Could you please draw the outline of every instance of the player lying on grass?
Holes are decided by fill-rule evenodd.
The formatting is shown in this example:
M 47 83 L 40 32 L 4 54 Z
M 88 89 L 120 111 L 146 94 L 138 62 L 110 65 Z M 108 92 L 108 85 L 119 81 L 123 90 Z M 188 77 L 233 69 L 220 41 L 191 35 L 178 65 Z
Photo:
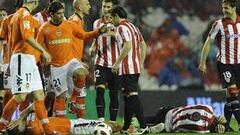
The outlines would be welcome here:
M 103 123 L 102 121 L 97 120 L 93 120 L 81 119 L 82 118 L 76 119 L 69 119 L 61 117 L 49 117 L 49 123 L 55 131 L 62 135 L 65 134 L 94 134 L 95 128 L 95 126 L 101 123 Z M 19 133 L 21 134 L 40 135 L 44 133 L 40 120 L 35 116 L 34 109 L 33 105 L 30 105 L 29 107 L 22 112 L 19 119 L 15 121 L 12 121 L 7 127 L 9 135 L 10 134 L 14 134 Z M 115 123 L 108 122 L 104 122 L 105 124 L 106 124 L 111 127 L 112 132 L 117 132 L 121 130 L 121 126 Z
M 145 120 L 148 125 L 151 125 L 150 132 L 156 132 L 154 133 L 163 132 L 186 132 L 207 133 L 224 133 L 226 130 L 227 132 L 226 125 L 227 122 L 224 116 L 216 117 L 214 114 L 212 107 L 207 105 L 191 105 L 187 106 L 183 106 L 175 108 L 169 107 L 161 107 L 158 111 L 155 116 L 151 116 L 145 117 Z

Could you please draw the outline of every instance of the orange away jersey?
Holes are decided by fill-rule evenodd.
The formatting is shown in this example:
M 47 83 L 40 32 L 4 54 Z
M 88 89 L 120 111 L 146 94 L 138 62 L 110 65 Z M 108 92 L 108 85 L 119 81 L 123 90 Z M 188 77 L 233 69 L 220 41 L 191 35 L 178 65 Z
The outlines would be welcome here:
M 81 39 L 84 39 L 86 35 L 84 31 L 78 27 L 75 23 L 68 21 L 63 21 L 61 24 L 57 25 L 54 24 L 50 22 L 45 22 L 47 23 L 43 24 L 38 33 L 37 37 L 37 41 L 41 44 L 45 44 L 45 45 L 52 57 L 52 61 L 51 64 L 55 66 L 59 67 L 64 65 L 72 59 L 75 58 L 73 51 L 74 40 L 74 37 Z
M 40 52 L 27 43 L 26 40 L 31 39 L 29 38 L 34 38 L 36 34 L 36 30 L 40 27 L 40 22 L 30 14 L 29 10 L 25 8 L 20 8 L 13 16 L 10 23 L 11 31 L 11 36 L 10 40 L 11 44 L 11 49 L 13 54 L 16 53 L 20 53 L 29 54 L 34 56 L 36 60 L 36 62 L 38 62 L 40 58 Z
M 6 42 L 8 43 L 5 43 L 4 47 L 3 45 L 3 54 L 4 64 L 8 64 L 9 62 L 8 49 L 8 45 L 10 45 L 9 41 L 11 33 L 10 35 L 10 21 L 13 15 L 13 14 L 10 15 L 4 18 L 1 25 L 0 34 L 0 38 L 5 39 Z
M 85 38 L 83 39 L 80 39 L 76 37 L 74 37 L 74 46 L 73 44 L 74 52 L 74 57 L 78 59 L 79 60 L 81 60 L 83 56 L 84 48 L 84 39 L 87 39 L 87 40 L 90 39 L 95 38 L 99 35 L 98 30 L 93 31 L 89 32 L 84 31 L 84 23 L 82 19 L 79 15 L 75 13 L 76 14 L 74 14 L 67 20 L 71 21 L 77 25 L 82 32 L 84 32 L 85 36 Z

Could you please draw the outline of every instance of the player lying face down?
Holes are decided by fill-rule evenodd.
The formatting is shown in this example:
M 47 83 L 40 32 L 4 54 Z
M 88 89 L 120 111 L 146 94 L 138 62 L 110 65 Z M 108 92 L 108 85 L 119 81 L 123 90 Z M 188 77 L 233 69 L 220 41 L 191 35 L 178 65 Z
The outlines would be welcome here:
M 216 117 L 214 114 L 212 107 L 207 105 L 192 105 L 188 106 L 183 106 L 175 108 L 169 107 L 161 107 L 158 111 L 155 116 L 151 116 L 145 117 L 145 120 L 148 125 L 151 125 L 151 129 L 150 127 L 151 132 L 164 132 L 162 131 L 171 132 L 186 132 L 207 133 L 223 133 L 227 130 L 226 127 L 227 120 L 223 117 L 225 116 Z

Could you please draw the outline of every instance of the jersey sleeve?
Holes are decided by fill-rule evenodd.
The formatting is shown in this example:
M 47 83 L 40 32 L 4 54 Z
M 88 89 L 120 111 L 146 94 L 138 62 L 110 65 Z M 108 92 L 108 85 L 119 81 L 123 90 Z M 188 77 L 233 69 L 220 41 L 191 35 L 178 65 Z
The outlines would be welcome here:
M 137 30 L 137 42 L 139 43 L 143 41 L 143 37 L 142 34 L 138 28 L 136 28 Z
M 44 30 L 44 25 L 42 25 L 39 29 L 37 35 L 37 42 L 41 45 L 43 45 L 45 41 Z
M 120 44 L 125 44 L 123 43 L 127 42 L 131 40 L 130 37 L 130 33 L 128 29 L 124 26 L 122 26 L 120 25 L 117 29 L 116 38 Z
M 20 18 L 19 26 L 20 24 L 20 29 L 22 36 L 23 39 L 26 40 L 32 38 L 36 37 L 35 36 L 34 23 L 35 22 L 31 19 L 33 18 L 29 15 L 26 16 L 24 16 L 21 20 Z
M 215 39 L 216 35 L 219 33 L 220 29 L 219 21 L 217 21 L 213 23 L 212 26 L 212 27 L 208 35 L 210 37 L 208 38 Z
M 93 30 L 96 30 L 97 29 L 97 25 L 99 20 L 95 20 L 93 24 Z
M 79 26 L 74 22 L 72 22 L 74 27 L 73 28 L 73 32 L 74 36 L 78 37 L 80 39 L 84 39 L 82 40 L 86 39 L 90 39 L 97 38 L 98 35 L 99 37 L 99 34 L 98 29 L 93 31 L 88 32 L 84 31 L 83 27 Z
M 7 39 L 5 38 L 9 35 L 7 35 L 8 31 L 8 22 L 6 16 L 3 20 L 3 21 L 0 27 L 0 38 L 3 39 Z

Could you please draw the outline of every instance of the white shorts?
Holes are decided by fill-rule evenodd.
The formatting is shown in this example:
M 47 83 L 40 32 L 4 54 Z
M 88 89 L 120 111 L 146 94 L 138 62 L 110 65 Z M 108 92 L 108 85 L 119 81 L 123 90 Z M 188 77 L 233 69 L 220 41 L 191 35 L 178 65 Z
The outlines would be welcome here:
M 69 88 L 70 92 L 72 90 L 74 85 L 73 84 L 73 73 L 76 69 L 80 68 L 84 68 L 84 66 L 76 59 L 72 59 L 72 60 L 68 62 L 68 63 L 61 67 L 50 66 L 52 67 L 50 68 L 51 74 L 51 86 L 54 91 L 56 96 L 58 96 L 63 93 L 67 91 Z
M 11 90 L 13 94 L 18 93 L 30 93 L 37 90 L 42 90 L 43 88 L 41 79 L 40 75 L 35 59 L 33 55 L 17 53 L 12 55 L 10 63 L 10 72 L 12 81 L 11 86 Z
M 90 120 L 84 119 L 78 118 L 80 119 L 74 119 L 70 120 L 71 124 L 70 131 L 71 134 L 77 135 L 82 134 L 80 135 L 85 134 L 93 134 L 94 132 L 95 126 L 100 123 L 102 123 L 102 121 L 96 120 Z
M 7 73 L 8 71 L 7 72 L 9 64 L 4 64 L 3 67 L 3 88 L 6 89 L 11 89 L 11 78 L 9 73 Z

